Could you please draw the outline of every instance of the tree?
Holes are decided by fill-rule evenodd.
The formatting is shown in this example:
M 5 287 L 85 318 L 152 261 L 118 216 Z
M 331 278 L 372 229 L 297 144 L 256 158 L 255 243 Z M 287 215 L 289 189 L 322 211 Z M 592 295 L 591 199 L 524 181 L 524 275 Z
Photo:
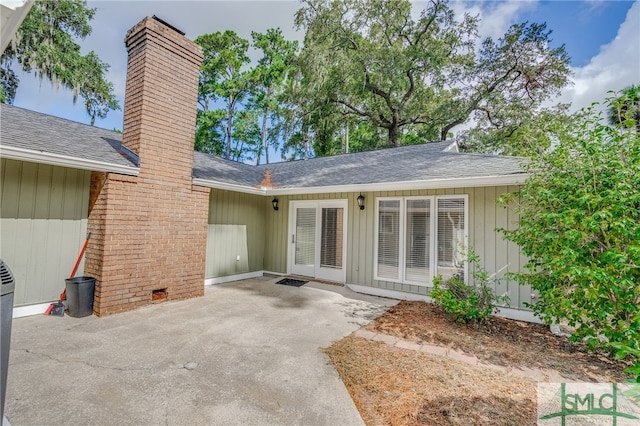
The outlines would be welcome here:
M 366 0 L 307 0 L 296 16 L 297 26 L 306 29 L 305 46 L 301 53 L 299 66 L 303 74 L 303 86 L 317 100 L 307 111 L 320 108 L 319 104 L 338 104 L 345 108 L 344 114 L 355 116 L 387 132 L 387 144 L 395 146 L 416 141 L 416 135 L 425 140 L 445 139 L 452 128 L 475 116 L 495 126 L 508 124 L 509 110 L 528 111 L 558 92 L 567 82 L 569 60 L 562 46 L 551 50 L 549 35 L 544 24 L 516 24 L 500 40 L 485 39 L 477 56 L 474 51 L 478 19 L 467 15 L 457 22 L 445 1 L 433 0 L 417 19 L 413 19 L 412 6 L 409 1 Z
M 225 146 L 224 143 L 225 136 L 224 121 L 226 114 L 225 110 L 220 109 L 208 110 L 199 109 L 197 112 L 197 122 L 194 146 L 195 150 L 217 156 L 223 156 Z
M 484 126 L 480 125 L 460 132 L 456 135 L 456 141 L 463 152 L 481 152 L 485 153 L 528 157 L 538 155 L 549 149 L 557 138 L 557 130 L 561 128 L 560 124 L 567 124 L 574 119 L 568 112 L 569 104 L 559 104 L 552 107 L 535 109 L 517 116 L 512 112 L 509 122 L 502 126 Z
M 636 132 L 640 133 L 640 85 L 631 85 L 620 92 L 608 108 L 608 120 L 611 125 L 620 126 L 624 128 L 632 128 L 626 120 L 631 117 L 635 122 L 635 128 Z
M 112 84 L 105 78 L 109 67 L 93 51 L 83 56 L 75 39 L 83 40 L 92 32 L 89 23 L 95 13 L 95 9 L 87 8 L 84 0 L 38 0 L 32 7 L 16 34 L 16 41 L 3 52 L 0 62 L 0 100 L 9 103 L 13 102 L 20 81 L 11 67 L 16 61 L 25 72 L 34 72 L 41 79 L 46 78 L 55 86 L 61 86 L 72 90 L 74 104 L 79 96 L 84 100 L 85 107 L 94 126 L 96 117 L 105 118 L 109 111 L 120 108 L 115 96 Z
M 258 124 L 258 119 L 259 111 L 245 108 L 238 113 L 234 121 L 234 127 L 233 131 L 235 143 L 230 159 L 236 161 L 244 161 L 253 160 L 261 151 L 262 145 L 261 130 Z
M 248 41 L 240 37 L 233 31 L 228 30 L 223 33 L 219 32 L 203 35 L 196 38 L 195 43 L 201 46 L 203 50 L 204 58 L 201 66 L 199 88 L 199 104 L 205 114 L 198 117 L 204 117 L 209 110 L 211 104 L 219 99 L 224 102 L 226 110 L 224 140 L 224 158 L 230 159 L 232 155 L 232 142 L 234 113 L 248 93 L 249 87 L 249 74 L 243 67 L 250 62 L 247 52 L 249 45 Z M 214 142 L 201 142 L 201 146 L 209 146 Z M 201 136 L 208 132 L 200 132 Z M 202 124 L 198 122 L 198 128 Z
M 260 164 L 260 158 L 264 152 L 266 164 L 269 164 L 269 140 L 273 144 L 277 139 L 277 132 L 269 132 L 268 123 L 270 117 L 273 125 L 280 117 L 281 99 L 287 79 L 292 71 L 293 58 L 298 48 L 296 41 L 287 41 L 283 36 L 282 31 L 278 29 L 270 29 L 264 34 L 252 32 L 253 46 L 262 51 L 262 56 L 258 61 L 257 66 L 253 69 L 251 79 L 253 83 L 252 94 L 250 101 L 252 107 L 261 111 L 261 143 L 256 154 L 257 164 Z M 278 126 L 272 126 L 273 129 Z
M 567 318 L 571 326 L 577 326 L 572 339 L 586 339 L 591 346 L 603 346 L 611 350 L 615 342 L 638 351 L 640 346 L 640 134 L 604 124 L 603 118 L 594 105 L 578 114 L 569 122 L 560 122 L 554 132 L 554 143 L 549 149 L 532 158 L 525 166 L 530 176 L 514 197 L 507 197 L 502 201 L 515 203 L 515 213 L 520 215 L 519 226 L 516 230 L 502 230 L 506 239 L 519 245 L 528 259 L 526 271 L 517 275 L 520 284 L 529 284 L 540 296 L 531 307 L 546 323 Z M 635 125 L 628 110 L 627 123 Z M 616 100 L 608 100 L 609 108 Z

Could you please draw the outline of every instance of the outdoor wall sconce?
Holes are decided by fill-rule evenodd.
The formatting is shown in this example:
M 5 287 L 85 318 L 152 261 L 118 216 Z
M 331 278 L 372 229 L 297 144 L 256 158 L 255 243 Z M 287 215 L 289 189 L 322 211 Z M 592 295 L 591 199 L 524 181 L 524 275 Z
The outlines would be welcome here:
M 272 203 L 272 204 L 274 211 L 278 211 L 279 209 L 278 204 L 278 200 L 277 198 L 273 198 Z
M 357 202 L 360 210 L 364 210 L 365 206 L 364 204 L 365 198 L 361 193 L 357 198 Z

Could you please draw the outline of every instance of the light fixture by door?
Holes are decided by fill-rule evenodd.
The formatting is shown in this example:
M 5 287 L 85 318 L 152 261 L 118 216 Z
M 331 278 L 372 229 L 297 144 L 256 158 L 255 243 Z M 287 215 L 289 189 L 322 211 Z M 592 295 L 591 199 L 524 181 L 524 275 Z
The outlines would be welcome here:
M 272 204 L 274 211 L 278 211 L 279 209 L 278 204 L 278 200 L 277 198 L 273 198 L 272 203 Z
M 365 206 L 364 204 L 365 198 L 361 193 L 357 198 L 357 202 L 360 210 L 364 210 Z

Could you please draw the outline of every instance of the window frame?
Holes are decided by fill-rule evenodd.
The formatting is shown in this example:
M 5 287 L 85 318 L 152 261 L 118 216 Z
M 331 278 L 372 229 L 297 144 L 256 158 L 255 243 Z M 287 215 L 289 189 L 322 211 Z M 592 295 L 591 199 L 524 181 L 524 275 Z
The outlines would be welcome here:
M 469 194 L 450 194 L 445 195 L 406 196 L 376 197 L 375 210 L 374 239 L 374 255 L 373 276 L 374 280 L 426 287 L 431 287 L 433 283 L 433 278 L 437 275 L 438 255 L 438 200 L 464 200 L 464 247 L 469 248 Z M 430 211 L 429 274 L 424 281 L 407 280 L 406 273 L 407 255 L 406 251 L 407 243 L 407 200 L 429 200 Z M 399 222 L 398 275 L 393 278 L 378 276 L 379 263 L 378 263 L 380 227 L 380 201 L 399 201 Z M 469 282 L 468 262 L 464 262 L 464 271 L 465 283 Z

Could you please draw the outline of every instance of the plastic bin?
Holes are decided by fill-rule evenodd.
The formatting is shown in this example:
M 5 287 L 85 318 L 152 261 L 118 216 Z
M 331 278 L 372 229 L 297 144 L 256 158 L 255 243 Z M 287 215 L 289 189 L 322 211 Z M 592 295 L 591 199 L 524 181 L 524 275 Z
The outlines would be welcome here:
M 13 305 L 15 282 L 12 272 L 0 258 L 0 268 L 1 294 L 0 298 L 1 308 L 0 314 L 1 318 L 1 329 L 0 338 L 1 342 L 0 349 L 0 390 L 1 394 L 0 409 L 0 422 L 4 423 L 4 407 L 6 392 L 10 343 L 12 322 Z
M 74 317 L 83 317 L 92 315 L 93 311 L 93 307 L 95 284 L 95 278 L 82 276 L 66 279 L 65 278 L 66 297 L 67 303 L 68 315 Z

